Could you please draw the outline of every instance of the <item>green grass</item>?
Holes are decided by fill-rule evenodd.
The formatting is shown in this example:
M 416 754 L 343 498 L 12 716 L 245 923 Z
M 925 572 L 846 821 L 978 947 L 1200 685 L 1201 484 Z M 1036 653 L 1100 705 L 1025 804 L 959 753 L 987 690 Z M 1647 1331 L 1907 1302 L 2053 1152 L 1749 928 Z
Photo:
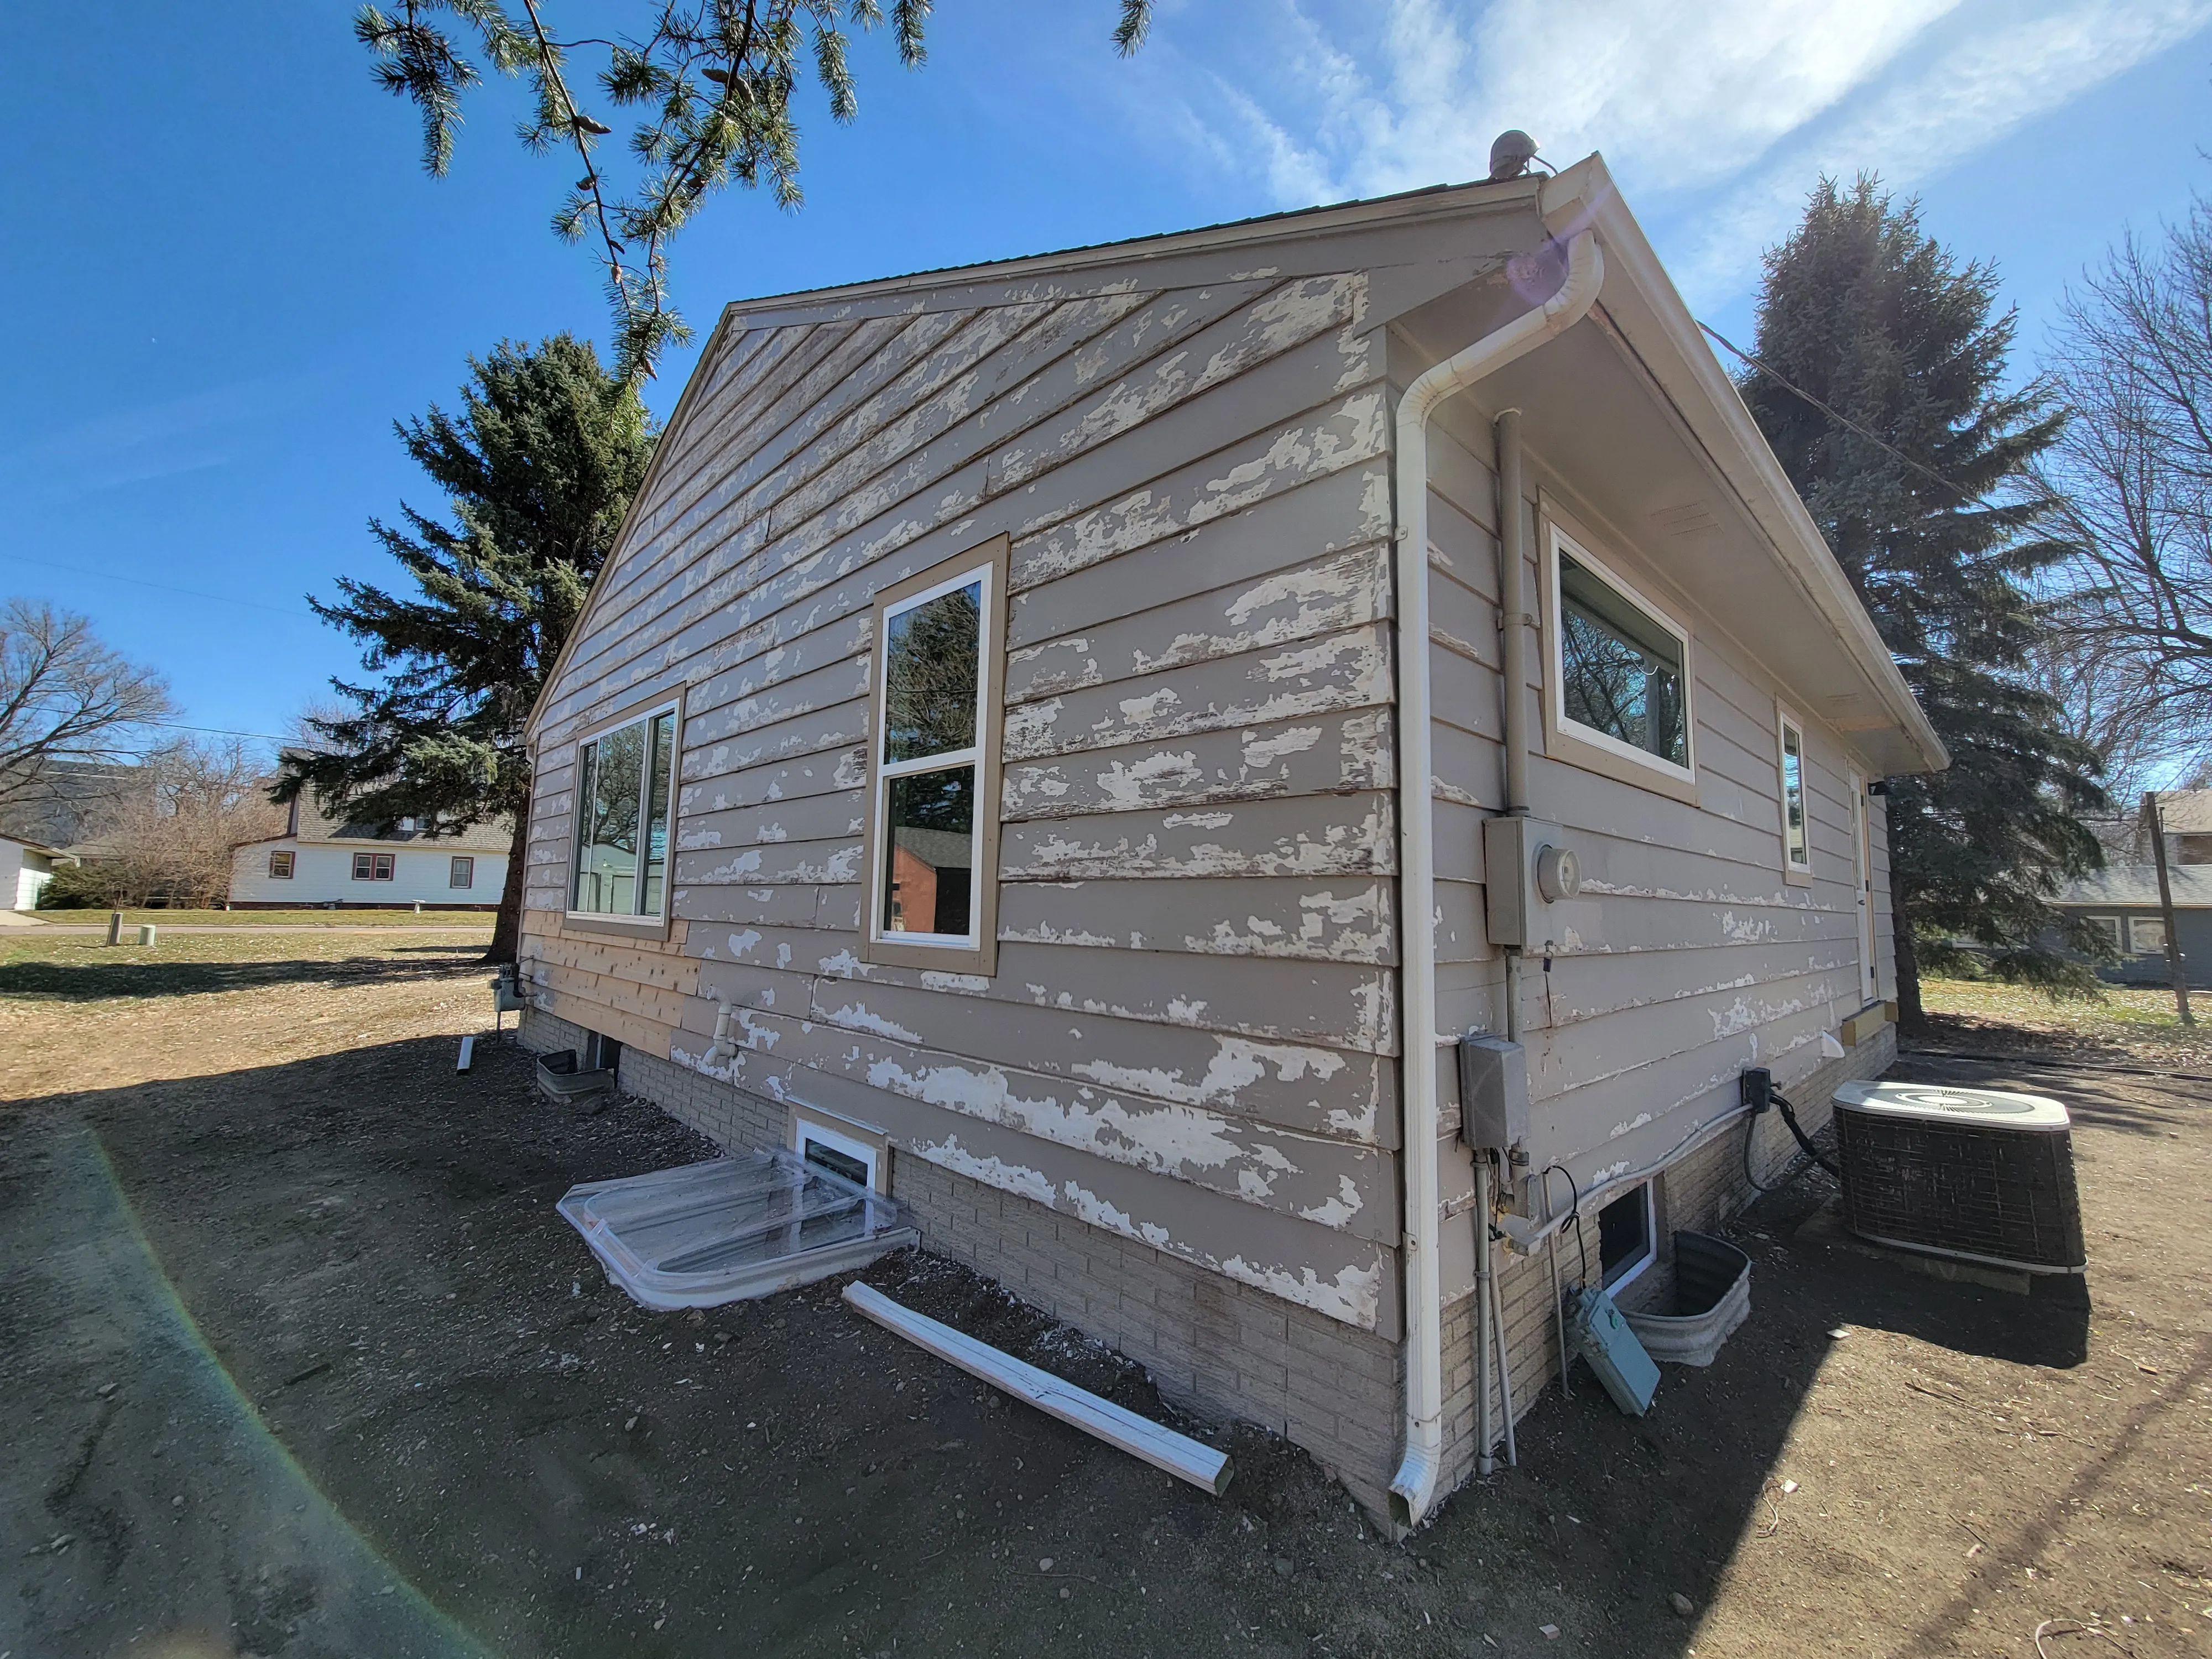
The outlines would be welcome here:
M 251 927 L 491 927 L 495 918 L 491 912 L 333 909 L 267 910 L 127 909 L 123 913 L 127 930 L 141 925 Z M 36 911 L 37 919 L 48 926 L 107 926 L 110 912 L 98 909 L 65 910 Z
M 2197 1022 L 2193 1029 L 2181 1026 L 2171 990 L 2108 986 L 2097 999 L 2053 1001 L 2032 988 L 1978 981 L 1930 979 L 1923 981 L 1923 1005 L 1938 1026 L 1934 1038 L 1939 1046 L 1982 1040 L 2017 1047 L 2053 1048 L 2108 1060 L 2131 1059 L 2166 1064 L 2185 1061 L 2200 1069 L 2212 1065 L 2212 993 L 2197 993 L 2193 1003 Z

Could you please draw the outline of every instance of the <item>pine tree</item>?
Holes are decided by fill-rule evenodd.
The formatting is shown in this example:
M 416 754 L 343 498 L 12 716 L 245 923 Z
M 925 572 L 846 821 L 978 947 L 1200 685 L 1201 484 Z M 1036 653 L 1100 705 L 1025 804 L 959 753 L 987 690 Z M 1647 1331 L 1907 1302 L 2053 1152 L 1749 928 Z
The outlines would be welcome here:
M 323 745 L 286 755 L 275 797 L 285 802 L 310 789 L 322 807 L 388 830 L 405 817 L 447 834 L 512 816 L 515 831 L 489 961 L 513 960 L 518 941 L 530 778 L 524 724 L 645 476 L 656 434 L 633 386 L 604 370 L 592 345 L 561 333 L 532 348 L 506 342 L 471 366 L 458 416 L 433 405 L 424 416 L 394 424 L 402 444 L 449 500 L 450 524 L 403 505 L 404 528 L 372 519 L 371 532 L 416 583 L 420 597 L 401 598 L 355 578 L 339 578 L 337 602 L 309 601 L 320 617 L 365 644 L 363 666 L 380 678 L 367 685 L 333 680 L 343 711 L 306 719 Z
M 2093 750 L 2060 731 L 2060 709 L 2029 678 L 2028 655 L 2042 630 L 2028 580 L 2069 551 L 2045 532 L 2055 505 L 2033 479 L 2031 464 L 2059 437 L 2065 417 L 2041 384 L 2008 392 L 2002 384 L 2017 316 L 1997 310 L 1998 279 L 1990 264 L 1959 262 L 1921 228 L 1917 202 L 1897 203 L 1863 175 L 1847 191 L 1822 179 L 1796 234 L 1768 254 L 1758 318 L 1758 362 L 1741 380 L 1744 398 L 1953 757 L 1949 770 L 1887 781 L 1900 1014 L 1908 1029 L 1922 1023 L 1919 974 L 1965 966 L 1961 939 L 1999 975 L 2059 991 L 2087 989 L 2088 971 L 2050 947 L 2054 933 L 2094 953 L 2096 946 L 2047 902 L 2062 881 L 2101 864 L 2098 845 L 2078 816 L 2104 805 Z

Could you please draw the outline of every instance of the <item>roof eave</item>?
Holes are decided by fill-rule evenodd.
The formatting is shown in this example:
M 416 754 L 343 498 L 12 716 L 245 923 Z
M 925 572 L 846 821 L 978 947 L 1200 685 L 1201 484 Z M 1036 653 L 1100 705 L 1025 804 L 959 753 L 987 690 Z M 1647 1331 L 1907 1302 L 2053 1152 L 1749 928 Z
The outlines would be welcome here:
M 1595 229 L 1606 256 L 1608 289 L 1625 282 L 1643 302 L 1642 309 L 1608 307 L 1608 313 L 1712 457 L 1778 564 L 1846 646 L 1904 748 L 1892 773 L 1936 771 L 1950 764 L 1947 750 L 1894 663 L 1851 583 L 1839 565 L 1616 188 L 1601 155 L 1594 155 L 1546 182 L 1541 200 L 1546 225 L 1558 236 L 1586 228 Z M 1854 730 L 1850 735 L 1864 742 L 1878 733 Z

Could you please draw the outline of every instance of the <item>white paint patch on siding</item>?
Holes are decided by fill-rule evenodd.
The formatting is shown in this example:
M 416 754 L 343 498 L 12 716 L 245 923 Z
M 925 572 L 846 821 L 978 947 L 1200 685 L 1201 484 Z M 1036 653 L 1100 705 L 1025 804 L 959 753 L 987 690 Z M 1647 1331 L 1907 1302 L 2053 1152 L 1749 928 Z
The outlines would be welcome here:
M 1364 1206 L 1355 1185 L 1348 1176 L 1339 1176 L 1339 1194 L 1319 1206 L 1303 1209 L 1297 1212 L 1304 1218 L 1334 1229 L 1341 1229 Z
M 1255 738 L 1246 742 L 1243 747 L 1244 763 L 1249 768 L 1262 769 L 1276 763 L 1287 756 L 1309 750 L 1318 744 L 1322 735 L 1322 728 L 1319 726 L 1297 726 L 1266 738 Z
M 1382 1275 L 1380 1265 L 1364 1267 L 1347 1265 L 1332 1279 L 1323 1280 L 1310 1267 L 1303 1267 L 1294 1273 L 1280 1267 L 1249 1263 L 1241 1255 L 1220 1262 L 1219 1268 L 1226 1275 L 1290 1301 L 1311 1308 L 1345 1322 L 1371 1330 L 1376 1324 Z
M 1008 1164 L 995 1155 L 981 1158 L 960 1146 L 957 1134 L 941 1142 L 914 1142 L 912 1150 L 931 1162 L 1002 1190 L 1012 1192 L 1053 1207 L 1055 1194 L 1052 1182 L 1040 1171 L 1024 1166 Z
M 918 1044 L 923 1041 L 921 1036 L 873 1012 L 862 1004 L 851 1003 L 825 1012 L 823 1017 L 829 1023 L 843 1028 L 865 1030 L 906 1042 Z

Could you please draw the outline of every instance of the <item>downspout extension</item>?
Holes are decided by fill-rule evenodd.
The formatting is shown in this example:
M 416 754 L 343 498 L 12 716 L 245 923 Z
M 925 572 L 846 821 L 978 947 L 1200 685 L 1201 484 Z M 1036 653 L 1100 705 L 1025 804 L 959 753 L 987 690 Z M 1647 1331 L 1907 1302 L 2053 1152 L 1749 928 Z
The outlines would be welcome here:
M 1585 229 L 1570 241 L 1566 279 L 1551 298 L 1425 371 L 1406 389 L 1396 409 L 1394 463 L 1397 517 L 1395 557 L 1401 798 L 1399 824 L 1403 941 L 1401 1022 L 1407 1355 L 1405 1453 L 1390 1487 L 1393 1520 L 1407 1530 L 1419 1524 L 1434 1504 L 1442 1476 L 1443 1437 L 1442 1302 L 1436 1070 L 1432 714 L 1429 659 L 1427 423 L 1439 404 L 1564 331 L 1588 313 L 1603 283 L 1603 261 L 1593 234 Z

